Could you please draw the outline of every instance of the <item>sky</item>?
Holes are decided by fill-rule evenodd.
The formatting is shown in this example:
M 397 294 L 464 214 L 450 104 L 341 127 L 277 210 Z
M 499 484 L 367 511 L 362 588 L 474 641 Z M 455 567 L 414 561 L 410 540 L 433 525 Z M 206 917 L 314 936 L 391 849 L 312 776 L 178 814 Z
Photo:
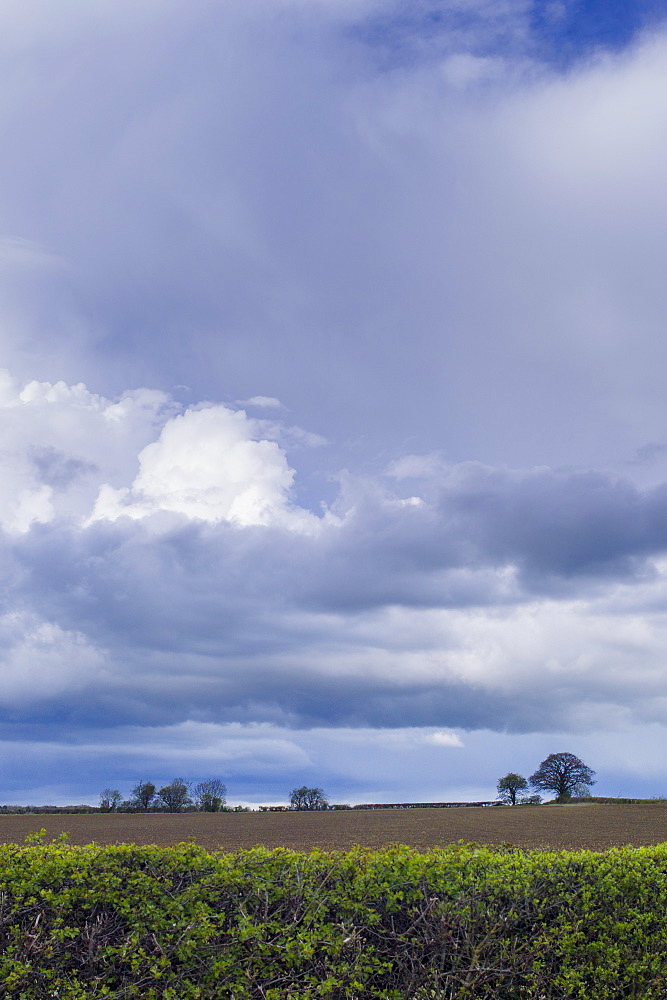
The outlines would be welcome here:
M 200 0 L 5 0 L 0 18 L 0 803 L 97 803 L 101 789 L 221 777 L 231 804 L 282 803 L 297 785 L 321 786 L 333 802 L 490 800 L 508 770 L 529 776 L 549 753 L 572 752 L 597 772 L 598 795 L 667 795 L 667 187 L 667 3 L 652 0 Z

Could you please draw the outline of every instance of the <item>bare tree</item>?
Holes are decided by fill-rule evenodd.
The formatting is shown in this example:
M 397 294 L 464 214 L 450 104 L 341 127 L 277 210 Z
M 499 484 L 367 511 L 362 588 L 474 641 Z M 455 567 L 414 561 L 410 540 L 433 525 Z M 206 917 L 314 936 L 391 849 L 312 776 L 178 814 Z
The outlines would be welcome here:
M 156 793 L 156 787 L 154 783 L 148 781 L 138 783 L 132 791 L 131 796 L 131 800 L 137 807 L 145 810 L 149 808 L 155 797 Z
M 219 778 L 216 778 L 198 782 L 194 789 L 194 793 L 195 803 L 200 810 L 210 812 L 216 812 L 221 810 L 225 806 L 227 789 L 224 783 Z
M 555 793 L 559 802 L 567 801 L 573 793 L 587 790 L 589 786 L 595 784 L 594 777 L 596 772 L 586 765 L 576 756 L 570 753 L 559 753 L 549 755 L 541 764 L 537 771 L 530 778 L 530 783 L 536 788 L 546 791 L 551 791 Z
M 328 801 L 322 789 L 320 788 L 310 788 L 306 786 L 302 786 L 292 790 L 290 797 L 290 803 L 292 807 L 297 810 L 319 810 L 328 808 Z
M 158 793 L 158 797 L 166 809 L 171 812 L 178 812 L 186 806 L 191 804 L 192 800 L 189 795 L 189 791 L 188 784 L 181 778 L 175 778 L 170 784 L 161 788 Z
M 306 797 L 309 790 L 306 785 L 293 789 L 290 795 L 290 804 L 293 809 L 299 810 L 306 809 Z
M 119 790 L 107 788 L 100 793 L 100 809 L 107 811 L 114 811 L 122 801 L 122 796 Z

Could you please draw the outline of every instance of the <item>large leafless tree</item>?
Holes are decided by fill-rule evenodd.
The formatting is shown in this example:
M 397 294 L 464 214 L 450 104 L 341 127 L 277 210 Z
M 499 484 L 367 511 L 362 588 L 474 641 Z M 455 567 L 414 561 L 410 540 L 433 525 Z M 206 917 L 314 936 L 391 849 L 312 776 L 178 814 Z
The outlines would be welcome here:
M 595 783 L 594 776 L 596 772 L 586 765 L 576 756 L 570 753 L 556 753 L 548 756 L 541 764 L 535 773 L 530 776 L 530 781 L 533 787 L 541 790 L 554 792 L 559 802 L 566 801 L 574 793 L 586 790 Z
M 319 810 L 328 808 L 328 801 L 322 789 L 320 788 L 312 788 L 304 786 L 292 790 L 290 797 L 290 803 L 292 807 L 297 810 Z

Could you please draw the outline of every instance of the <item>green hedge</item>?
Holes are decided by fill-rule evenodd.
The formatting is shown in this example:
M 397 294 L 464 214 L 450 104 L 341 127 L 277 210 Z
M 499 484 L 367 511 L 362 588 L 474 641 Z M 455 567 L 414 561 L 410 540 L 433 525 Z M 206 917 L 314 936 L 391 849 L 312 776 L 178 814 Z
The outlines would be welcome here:
M 187 843 L 171 849 L 125 845 L 110 847 L 33 844 L 0 846 L 0 995 L 17 1000 L 114 998 L 152 1000 L 278 1000 L 285 998 L 346 998 L 542 1000 L 629 998 L 655 1000 L 667 998 L 667 847 L 613 850 L 604 853 L 500 851 L 468 845 L 420 853 L 405 847 L 337 853 L 256 850 L 216 856 Z

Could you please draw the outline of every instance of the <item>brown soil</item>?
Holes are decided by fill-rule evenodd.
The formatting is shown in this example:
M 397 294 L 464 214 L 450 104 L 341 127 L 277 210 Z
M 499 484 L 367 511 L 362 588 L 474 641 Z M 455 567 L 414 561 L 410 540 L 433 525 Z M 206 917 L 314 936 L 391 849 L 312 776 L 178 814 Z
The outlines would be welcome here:
M 26 835 L 45 828 L 48 840 L 66 831 L 72 844 L 99 844 L 128 843 L 169 845 L 189 839 L 212 851 L 231 851 L 261 845 L 268 847 L 347 849 L 355 845 L 375 847 L 398 842 L 422 849 L 463 841 L 484 844 L 510 844 L 523 848 L 586 849 L 599 850 L 623 845 L 648 846 L 667 841 L 667 803 L 636 804 L 589 804 L 560 806 L 514 807 L 316 812 L 312 813 L 260 813 L 182 814 L 0 815 L 0 842 L 22 843 Z

